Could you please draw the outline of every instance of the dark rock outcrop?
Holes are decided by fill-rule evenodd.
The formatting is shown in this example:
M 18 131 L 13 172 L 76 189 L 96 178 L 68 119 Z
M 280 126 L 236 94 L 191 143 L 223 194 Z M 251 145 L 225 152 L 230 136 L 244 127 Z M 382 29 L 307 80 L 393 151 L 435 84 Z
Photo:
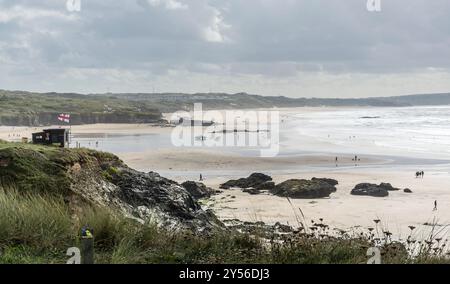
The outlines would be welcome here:
M 217 192 L 214 190 L 206 186 L 202 183 L 193 181 L 187 181 L 181 184 L 195 199 L 208 198 L 215 194 Z
M 256 186 L 255 189 L 259 190 L 260 191 L 267 190 L 271 190 L 275 187 L 275 183 L 271 181 L 266 181 L 268 182 L 265 182 Z
M 334 186 L 338 185 L 338 181 L 334 179 L 328 178 L 318 178 L 314 177 L 310 180 L 314 181 L 318 180 L 319 181 L 323 181 L 328 183 Z
M 378 186 L 388 191 L 398 191 L 401 189 L 393 187 L 390 183 L 382 183 Z
M 182 230 L 187 229 L 199 232 L 210 231 L 223 225 L 220 222 L 211 211 L 204 211 L 196 200 L 186 189 L 175 182 L 162 177 L 158 174 L 153 172 L 148 173 L 138 172 L 123 165 L 114 168 L 115 170 L 108 179 L 100 179 L 94 175 L 90 170 L 80 166 L 76 172 L 70 172 L 74 181 L 71 190 L 89 201 L 99 205 L 108 207 L 129 217 L 137 220 L 143 223 L 150 221 L 156 222 L 160 226 L 175 230 Z
M 220 189 L 240 188 L 244 189 L 249 188 L 261 188 L 261 186 L 267 182 L 271 181 L 273 179 L 269 176 L 261 173 L 252 173 L 249 177 L 236 180 L 230 180 L 225 183 L 220 185 Z
M 318 178 L 314 177 L 313 176 L 312 181 L 322 181 L 327 183 L 333 186 L 334 188 L 334 192 L 338 191 L 337 190 L 335 186 L 338 185 L 338 181 L 334 179 L 328 178 Z
M 366 196 L 381 197 L 385 197 L 389 195 L 389 191 L 385 187 L 374 184 L 366 183 L 360 183 L 354 187 L 351 192 L 352 195 Z
M 331 193 L 336 191 L 335 187 L 329 183 L 322 180 L 314 179 L 316 180 L 292 179 L 281 183 L 275 186 L 270 192 L 275 195 L 285 197 L 304 199 L 322 198 L 329 197 Z
M 405 193 L 413 193 L 412 190 L 411 190 L 408 188 L 407 188 L 403 190 Z
M 253 188 L 246 188 L 241 191 L 248 193 L 252 195 L 256 195 L 261 193 L 261 191 L 257 189 Z
M 146 173 L 136 171 L 125 166 L 117 168 L 108 180 L 100 180 L 87 172 L 82 168 L 76 173 L 72 173 L 73 179 L 78 181 L 72 185 L 72 190 L 90 201 L 100 205 L 104 205 L 110 208 L 114 208 L 130 218 L 133 218 L 143 223 L 147 221 L 153 221 L 166 228 L 177 230 L 189 229 L 198 232 L 210 231 L 214 229 L 222 226 L 222 224 L 211 211 L 204 211 L 194 197 L 186 189 L 175 182 L 165 178 L 154 172 Z
M 390 183 L 380 183 L 380 185 L 373 184 L 369 183 L 360 183 L 354 187 L 351 192 L 352 195 L 368 196 L 379 197 L 384 197 L 389 196 L 389 192 L 392 191 L 399 191 L 400 189 L 392 186 Z M 408 189 L 405 189 L 404 192 L 412 192 Z

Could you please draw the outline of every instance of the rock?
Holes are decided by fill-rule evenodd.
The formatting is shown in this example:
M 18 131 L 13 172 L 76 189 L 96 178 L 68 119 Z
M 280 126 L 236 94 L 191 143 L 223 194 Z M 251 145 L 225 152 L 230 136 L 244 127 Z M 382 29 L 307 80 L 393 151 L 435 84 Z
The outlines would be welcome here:
M 389 195 L 389 191 L 387 190 L 385 186 L 380 186 L 375 184 L 365 183 L 361 183 L 357 185 L 356 185 L 354 189 L 352 189 L 351 194 L 353 195 L 366 196 L 381 197 L 385 197 Z
M 269 176 L 261 173 L 252 173 L 249 177 L 236 180 L 230 180 L 225 183 L 220 185 L 221 190 L 222 189 L 239 188 L 245 189 L 246 188 L 257 188 L 261 185 L 273 179 Z
M 256 186 L 255 189 L 262 191 L 263 190 L 271 190 L 275 187 L 275 183 L 271 181 L 268 181 Z
M 412 190 L 411 190 L 408 188 L 407 188 L 403 190 L 405 193 L 413 193 Z
M 281 183 L 275 186 L 270 192 L 275 195 L 283 197 L 298 198 L 308 199 L 329 197 L 331 193 L 336 191 L 335 187 L 327 182 L 320 180 L 316 180 L 292 179 Z
M 381 183 L 379 186 L 382 188 L 386 189 L 388 191 L 397 191 L 401 190 L 399 188 L 395 188 L 389 183 Z
M 202 183 L 193 181 L 187 181 L 181 184 L 195 199 L 208 198 L 217 193 L 216 192 L 216 191 L 211 188 L 207 187 Z
M 149 221 L 156 222 L 158 226 L 177 231 L 189 230 L 201 233 L 206 233 L 224 226 L 210 210 L 205 211 L 191 194 L 183 187 L 174 181 L 165 178 L 154 172 L 145 173 L 134 170 L 123 164 L 116 164 L 114 172 L 107 179 L 101 178 L 90 168 L 82 166 L 80 171 L 70 172 L 72 181 L 71 190 L 85 200 L 103 207 L 111 208 L 115 212 L 119 212 L 125 216 L 136 220 L 141 223 Z
M 362 183 L 357 185 L 356 185 L 354 189 L 351 192 L 352 195 L 372 196 L 375 197 L 385 197 L 389 195 L 389 191 L 398 191 L 401 189 L 393 187 L 390 183 L 382 183 L 379 185 L 368 183 Z
M 333 186 L 334 186 L 338 185 L 338 181 L 334 179 L 326 178 L 318 178 L 314 177 L 313 176 L 312 181 L 316 181 L 317 180 L 326 182 L 332 185 Z
M 253 188 L 247 188 L 242 190 L 244 191 L 242 192 L 250 193 L 248 194 L 255 195 L 260 194 L 261 192 L 260 190 Z
M 131 214 L 141 220 L 156 219 L 158 223 L 163 226 L 175 229 L 180 229 L 209 230 L 222 224 L 211 211 L 204 211 L 200 206 L 195 199 L 185 188 L 170 180 L 162 177 L 158 174 L 153 172 L 147 173 L 142 173 L 126 167 L 121 169 L 119 174 L 113 178 L 112 183 L 118 188 L 113 197 L 116 198 L 115 202 L 121 203 L 130 209 Z M 136 208 L 144 206 L 148 211 L 136 211 Z

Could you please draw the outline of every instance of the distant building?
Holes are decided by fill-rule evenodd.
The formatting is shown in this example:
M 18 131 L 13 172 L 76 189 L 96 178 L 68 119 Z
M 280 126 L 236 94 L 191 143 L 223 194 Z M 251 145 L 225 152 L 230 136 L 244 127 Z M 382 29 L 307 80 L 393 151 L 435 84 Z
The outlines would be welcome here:
M 67 143 L 68 145 L 69 139 L 69 129 L 59 128 L 57 129 L 47 129 L 42 131 L 44 132 L 33 133 L 32 136 L 32 140 L 33 144 L 51 145 L 56 144 L 60 144 L 60 147 L 65 147 Z

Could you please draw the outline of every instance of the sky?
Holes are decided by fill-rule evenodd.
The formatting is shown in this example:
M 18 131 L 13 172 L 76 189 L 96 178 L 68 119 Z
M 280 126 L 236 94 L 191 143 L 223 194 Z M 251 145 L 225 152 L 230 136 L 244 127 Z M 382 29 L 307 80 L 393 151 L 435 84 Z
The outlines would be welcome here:
M 298 97 L 363 97 L 450 92 L 450 0 L 379 0 L 379 4 L 374 0 L 102 0 L 0 0 L 0 89 L 51 92 L 103 93 L 108 92 L 181 92 L 185 93 L 206 92 L 247 93 L 264 95 Z

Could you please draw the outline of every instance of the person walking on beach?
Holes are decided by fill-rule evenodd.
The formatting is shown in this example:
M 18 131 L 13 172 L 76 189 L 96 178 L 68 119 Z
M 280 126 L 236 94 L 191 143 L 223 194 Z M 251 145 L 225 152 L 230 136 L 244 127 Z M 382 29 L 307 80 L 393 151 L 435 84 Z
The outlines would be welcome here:
M 202 181 L 203 181 L 203 177 L 201 173 L 200 176 L 199 180 Z
M 434 207 L 433 211 L 437 211 L 437 200 L 435 200 L 434 203 Z
M 421 177 L 424 178 L 424 171 L 421 171 Z
M 338 165 L 338 157 L 335 157 L 336 168 Z

